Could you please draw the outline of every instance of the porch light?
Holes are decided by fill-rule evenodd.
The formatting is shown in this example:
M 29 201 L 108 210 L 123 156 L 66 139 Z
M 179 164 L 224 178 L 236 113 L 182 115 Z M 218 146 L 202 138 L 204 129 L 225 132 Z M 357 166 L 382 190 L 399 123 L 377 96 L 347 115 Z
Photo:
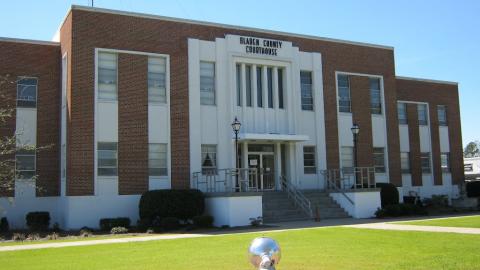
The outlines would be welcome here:
M 237 131 L 239 131 L 241 127 L 241 123 L 238 120 L 236 116 L 235 118 L 231 125 L 234 132 L 237 133 L 239 132 Z
M 358 135 L 360 130 L 359 126 L 357 125 L 359 124 L 353 124 L 352 128 L 351 129 L 353 135 Z

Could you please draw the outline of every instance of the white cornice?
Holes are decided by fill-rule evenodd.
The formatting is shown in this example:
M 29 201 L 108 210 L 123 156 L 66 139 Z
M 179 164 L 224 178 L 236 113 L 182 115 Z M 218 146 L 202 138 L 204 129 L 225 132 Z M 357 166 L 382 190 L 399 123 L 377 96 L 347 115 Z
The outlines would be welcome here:
M 426 79 L 420 78 L 406 77 L 400 76 L 396 76 L 396 79 L 407 80 L 416 81 L 432 83 L 442 84 L 457 85 L 458 85 L 458 82 L 446 81 L 440 80 Z
M 13 38 L 0 37 L 0 42 L 5 42 L 20 43 L 24 43 L 40 45 L 45 45 L 58 46 L 61 44 L 57 42 L 48 41 L 36 40 L 25 39 Z

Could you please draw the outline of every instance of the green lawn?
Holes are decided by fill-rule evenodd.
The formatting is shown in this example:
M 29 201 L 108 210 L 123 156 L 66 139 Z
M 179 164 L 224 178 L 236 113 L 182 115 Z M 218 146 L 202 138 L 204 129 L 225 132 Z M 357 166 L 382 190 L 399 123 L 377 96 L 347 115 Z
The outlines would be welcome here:
M 445 218 L 428 220 L 420 221 L 398 222 L 395 224 L 414 225 L 432 226 L 455 227 L 478 228 L 480 228 L 480 215 L 476 216 L 461 217 L 449 218 Z
M 477 269 L 480 264 L 480 255 L 478 251 L 480 235 L 372 230 L 335 227 L 265 233 L 278 240 L 282 248 L 283 257 L 278 270 L 362 269 Z M 254 269 L 247 263 L 246 254 L 247 246 L 253 238 L 262 235 L 261 232 L 200 238 L 182 239 L 116 244 L 4 252 L 0 252 L 0 269 L 28 269 L 146 269 L 179 270 L 183 269 L 194 270 L 237 270 Z

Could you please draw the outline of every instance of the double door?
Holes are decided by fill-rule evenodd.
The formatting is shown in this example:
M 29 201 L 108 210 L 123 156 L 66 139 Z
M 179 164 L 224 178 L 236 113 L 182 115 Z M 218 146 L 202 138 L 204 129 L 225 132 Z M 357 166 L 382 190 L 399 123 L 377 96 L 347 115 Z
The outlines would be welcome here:
M 275 190 L 275 166 L 274 168 L 275 161 L 273 153 L 248 153 L 248 164 L 249 168 L 253 168 L 257 169 L 257 175 L 250 175 L 250 186 L 257 188 L 261 190 Z

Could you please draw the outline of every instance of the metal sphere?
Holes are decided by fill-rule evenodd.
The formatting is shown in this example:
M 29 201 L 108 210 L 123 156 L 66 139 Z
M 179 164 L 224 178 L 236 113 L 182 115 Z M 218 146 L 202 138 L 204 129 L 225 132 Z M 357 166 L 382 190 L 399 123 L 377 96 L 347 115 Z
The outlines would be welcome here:
M 270 238 L 266 237 L 258 237 L 253 240 L 248 250 L 249 256 L 249 260 L 254 267 L 259 268 L 264 257 L 267 256 L 269 257 L 271 261 L 273 267 L 279 263 L 281 256 L 281 252 L 280 247 L 276 241 Z

